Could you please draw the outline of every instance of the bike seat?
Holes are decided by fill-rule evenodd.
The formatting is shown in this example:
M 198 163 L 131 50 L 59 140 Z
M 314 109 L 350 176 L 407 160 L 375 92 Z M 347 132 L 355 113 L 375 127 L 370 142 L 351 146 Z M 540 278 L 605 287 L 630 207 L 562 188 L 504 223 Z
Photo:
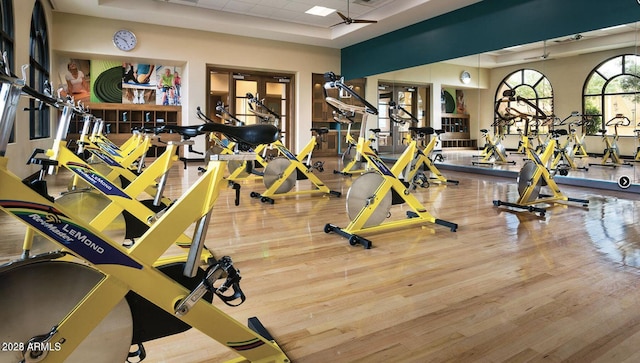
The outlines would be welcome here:
M 445 133 L 445 131 L 441 129 L 437 130 L 434 130 L 434 133 L 437 135 L 441 135 L 439 134 Z
M 559 130 L 554 130 L 552 131 L 554 135 L 559 136 L 564 136 L 568 134 L 567 130 L 563 129 L 557 129 Z
M 189 138 L 204 134 L 200 129 L 200 125 L 181 126 L 175 125 L 165 125 L 163 130 L 166 132 L 171 131 L 179 134 L 185 138 Z
M 487 129 L 482 129 L 480 130 L 482 133 L 486 133 L 485 134 L 489 132 Z
M 409 127 L 409 130 L 416 133 L 420 135 L 429 135 L 434 133 L 434 129 L 431 127 Z
M 141 131 L 145 133 L 152 133 L 156 135 L 162 132 L 163 132 L 164 126 L 160 126 L 156 127 L 144 127 L 140 129 L 133 129 L 136 130 Z
M 329 129 L 325 127 L 320 127 L 322 128 L 311 128 L 310 131 L 315 132 L 320 135 L 325 134 L 327 134 L 329 131 Z
M 278 140 L 280 135 L 279 129 L 275 126 L 271 124 L 258 124 L 242 126 L 236 126 L 213 123 L 207 123 L 199 126 L 200 131 L 205 132 L 219 132 L 223 134 L 231 140 L 253 146 L 272 143 Z
M 380 128 L 376 128 L 374 129 L 370 129 L 368 130 L 374 133 L 376 133 L 376 134 L 381 132 L 381 129 Z
M 604 135 L 608 132 L 607 131 L 606 129 L 602 129 L 597 132 L 599 132 Z

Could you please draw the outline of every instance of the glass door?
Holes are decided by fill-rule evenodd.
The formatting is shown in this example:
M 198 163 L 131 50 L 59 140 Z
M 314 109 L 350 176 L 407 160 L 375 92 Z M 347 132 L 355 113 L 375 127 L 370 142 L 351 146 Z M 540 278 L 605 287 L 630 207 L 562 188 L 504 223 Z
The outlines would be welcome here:
M 281 116 L 276 125 L 281 131 L 282 141 L 289 147 L 295 144 L 293 129 L 293 121 L 290 115 L 294 105 L 292 101 L 292 76 L 288 75 L 264 73 L 244 70 L 240 71 L 235 70 L 209 68 L 210 73 L 208 89 L 210 94 L 207 107 L 209 115 L 215 115 L 215 108 L 218 101 L 223 102 L 229 112 L 247 125 L 255 124 L 262 121 L 250 110 L 247 94 L 249 93 L 263 103 L 272 111 Z
M 381 153 L 392 154 L 401 154 L 407 147 L 405 138 L 411 126 L 425 126 L 425 111 L 426 105 L 424 101 L 424 97 L 427 88 L 408 85 L 401 85 L 380 83 L 378 87 L 378 126 L 381 130 L 380 134 L 379 149 Z M 410 116 L 401 111 L 398 116 L 408 119 L 406 123 L 400 124 L 392 121 L 389 115 L 390 105 L 392 102 L 408 112 L 418 119 L 419 123 L 415 125 L 410 122 Z

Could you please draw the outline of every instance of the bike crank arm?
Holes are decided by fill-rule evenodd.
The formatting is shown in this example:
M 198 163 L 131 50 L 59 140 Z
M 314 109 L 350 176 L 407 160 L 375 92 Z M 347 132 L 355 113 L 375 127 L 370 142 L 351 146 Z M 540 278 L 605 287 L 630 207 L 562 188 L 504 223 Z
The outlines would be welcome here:
M 241 278 L 239 272 L 234 267 L 230 257 L 224 256 L 213 265 L 208 268 L 205 276 L 198 286 L 184 299 L 176 306 L 174 313 L 177 316 L 185 316 L 197 302 L 208 292 L 212 292 L 222 300 L 226 304 L 230 306 L 238 306 L 244 302 L 246 298 L 239 285 L 239 282 Z M 226 272 L 227 276 L 225 281 L 218 289 L 214 285 L 215 281 L 222 278 Z M 230 295 L 223 295 L 230 289 L 234 292 Z M 236 304 L 230 302 L 240 298 L 240 303 Z

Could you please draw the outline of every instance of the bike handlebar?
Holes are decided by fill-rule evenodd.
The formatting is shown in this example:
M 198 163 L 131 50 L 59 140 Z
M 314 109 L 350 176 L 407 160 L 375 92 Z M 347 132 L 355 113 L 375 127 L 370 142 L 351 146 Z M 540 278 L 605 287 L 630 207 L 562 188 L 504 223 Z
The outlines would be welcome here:
M 400 110 L 407 114 L 411 123 L 417 124 L 420 122 L 419 121 L 416 117 L 401 106 L 397 104 L 393 101 L 392 100 L 389 104 L 388 113 L 389 118 L 393 121 L 397 123 L 403 124 L 408 121 L 408 120 L 401 117 L 396 114 L 394 114 L 393 110 Z
M 355 98 L 364 105 L 364 111 L 370 114 L 378 115 L 378 111 L 376 107 L 375 107 L 354 91 L 349 87 L 345 85 L 342 78 L 338 79 L 334 72 L 328 72 L 324 74 L 325 82 L 325 86 L 323 87 L 323 91 L 325 95 L 325 100 L 328 96 L 326 89 L 331 88 L 337 88 L 346 92 L 350 95 Z
M 631 124 L 631 120 L 629 118 L 622 114 L 616 114 L 614 117 L 605 123 L 606 126 L 616 126 L 614 127 L 621 126 L 628 126 Z M 614 120 L 618 120 L 616 121 L 614 123 Z

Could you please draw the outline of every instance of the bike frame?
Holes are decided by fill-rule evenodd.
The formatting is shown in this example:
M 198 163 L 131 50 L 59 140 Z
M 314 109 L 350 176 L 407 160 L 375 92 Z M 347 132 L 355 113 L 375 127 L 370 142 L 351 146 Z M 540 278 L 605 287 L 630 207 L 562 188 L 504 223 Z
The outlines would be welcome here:
M 4 105 L 0 126 L 0 208 L 94 268 L 104 276 L 99 282 L 50 332 L 40 332 L 48 335 L 49 342 L 61 343 L 62 349 L 42 352 L 47 362 L 63 362 L 66 358 L 129 291 L 133 291 L 167 312 L 238 353 L 242 358 L 231 361 L 272 362 L 290 362 L 275 341 L 266 338 L 240 323 L 211 304 L 201 299 L 194 303 L 187 313 L 178 316 L 175 310 L 176 303 L 188 296 L 190 291 L 154 267 L 164 253 L 189 226 L 207 218 L 219 193 L 223 179 L 224 162 L 211 160 L 206 171 L 139 240 L 132 248 L 127 249 L 105 236 L 98 230 L 31 188 L 7 169 L 8 159 L 5 154 L 11 123 L 15 116 L 15 110 L 24 82 L 3 79 L 0 98 Z

